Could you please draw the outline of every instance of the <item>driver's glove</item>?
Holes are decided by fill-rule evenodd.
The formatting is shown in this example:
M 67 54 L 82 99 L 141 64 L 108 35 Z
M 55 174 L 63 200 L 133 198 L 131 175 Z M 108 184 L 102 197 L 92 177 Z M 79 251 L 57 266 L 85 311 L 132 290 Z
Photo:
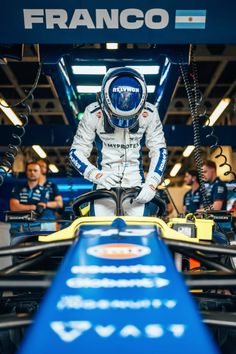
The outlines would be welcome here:
M 160 176 L 159 175 L 155 173 L 150 173 L 152 174 L 148 174 L 145 182 L 142 187 L 141 191 L 140 192 L 136 198 L 135 201 L 142 204 L 145 204 L 149 202 L 154 198 L 156 193 L 156 189 L 161 180 Z
M 88 177 L 89 180 L 94 183 L 100 186 L 102 186 L 106 189 L 109 190 L 112 188 L 117 187 L 117 185 L 120 181 L 121 180 L 121 176 L 117 173 L 111 172 L 100 171 L 96 169 L 92 170 L 94 171 L 91 171 Z

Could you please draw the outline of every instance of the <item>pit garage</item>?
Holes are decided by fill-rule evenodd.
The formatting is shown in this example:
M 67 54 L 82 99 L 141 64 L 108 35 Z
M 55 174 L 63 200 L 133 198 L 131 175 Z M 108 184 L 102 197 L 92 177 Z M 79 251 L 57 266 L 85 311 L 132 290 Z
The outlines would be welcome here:
M 47 0 L 23 1 L 3 0 L 0 16 L 0 318 L 0 354 L 77 353 L 144 353 L 177 354 L 182 352 L 235 354 L 236 328 L 236 117 L 235 109 L 236 79 L 235 5 L 228 0 L 224 4 L 217 0 L 192 2 L 181 0 L 176 4 L 173 0 L 143 3 L 138 0 L 132 5 L 123 0 L 111 4 L 104 0 L 99 3 L 70 0 L 68 4 L 58 0 L 52 4 Z

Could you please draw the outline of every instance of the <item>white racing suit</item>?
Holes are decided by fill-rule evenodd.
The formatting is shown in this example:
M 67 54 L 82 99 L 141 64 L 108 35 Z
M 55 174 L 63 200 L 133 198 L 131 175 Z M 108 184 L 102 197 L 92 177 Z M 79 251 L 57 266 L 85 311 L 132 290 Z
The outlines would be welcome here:
M 84 115 L 79 124 L 70 152 L 70 158 L 73 165 L 86 179 L 91 180 L 90 177 L 96 169 L 106 172 L 117 172 L 121 178 L 120 182 L 117 187 L 131 188 L 132 187 L 141 186 L 144 182 L 144 177 L 142 165 L 142 147 L 145 144 L 149 150 L 150 163 L 148 175 L 154 174 L 159 185 L 165 169 L 167 157 L 166 145 L 161 122 L 157 110 L 155 106 L 147 102 L 138 119 L 139 123 L 139 130 L 135 133 L 131 133 L 129 129 L 115 128 L 113 133 L 107 133 L 104 129 L 104 119 L 103 114 L 97 102 L 95 102 L 86 107 Z M 114 200 L 102 199 L 94 202 L 94 210 L 91 215 L 102 216 L 114 215 Z M 145 205 L 134 201 L 131 205 L 128 200 L 123 207 L 126 215 L 135 215 L 137 216 L 148 215 L 148 209 Z M 94 141 L 98 150 L 97 168 L 92 164 L 88 160 L 92 150 Z M 104 188 L 99 185 L 95 188 Z

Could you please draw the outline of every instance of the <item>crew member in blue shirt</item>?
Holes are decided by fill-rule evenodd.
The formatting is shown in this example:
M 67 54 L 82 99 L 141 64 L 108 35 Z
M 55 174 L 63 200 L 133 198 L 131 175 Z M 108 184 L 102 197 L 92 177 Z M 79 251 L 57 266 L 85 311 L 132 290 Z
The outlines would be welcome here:
M 48 165 L 47 161 L 43 159 L 39 159 L 36 163 L 40 166 L 41 172 L 41 174 L 39 180 L 39 184 L 45 188 L 47 189 L 47 191 L 46 195 L 48 200 L 47 205 L 47 210 L 44 212 L 49 216 L 50 220 L 53 215 L 55 218 L 55 212 L 59 209 L 63 208 L 63 200 L 58 188 L 56 184 L 51 181 L 50 182 L 47 178 L 48 169 Z
M 217 177 L 216 166 L 215 162 L 210 160 L 206 160 L 203 164 L 202 172 L 204 181 L 208 183 L 207 187 L 206 187 L 208 198 L 211 204 L 212 204 L 213 210 L 226 210 L 227 204 L 227 188 L 224 182 L 219 179 L 221 178 Z
M 197 210 L 201 208 L 202 202 L 202 197 L 200 191 L 198 172 L 195 170 L 190 170 L 185 173 L 184 181 L 186 185 L 191 186 L 191 189 L 184 195 L 183 202 L 184 208 L 183 206 L 183 211 L 185 214 L 188 213 L 195 213 L 196 211 Z
M 47 207 L 48 198 L 47 197 L 47 190 L 43 186 L 39 185 L 39 180 L 41 173 L 40 167 L 36 162 L 32 161 L 27 163 L 26 167 L 27 183 L 24 185 L 18 185 L 13 188 L 10 199 L 10 211 L 36 211 L 43 219 L 43 214 Z

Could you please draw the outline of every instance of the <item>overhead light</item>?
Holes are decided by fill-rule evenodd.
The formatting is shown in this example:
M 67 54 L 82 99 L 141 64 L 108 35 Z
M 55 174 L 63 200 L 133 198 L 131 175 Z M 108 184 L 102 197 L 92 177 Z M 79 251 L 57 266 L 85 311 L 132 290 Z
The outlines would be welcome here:
M 46 158 L 47 155 L 43 149 L 38 145 L 33 145 L 32 147 L 37 154 L 42 158 Z
M 164 73 L 163 71 L 161 76 L 159 85 L 162 86 L 162 85 L 166 79 L 170 70 L 171 66 L 171 64 L 168 60 L 168 63 L 164 70 Z
M 187 146 L 183 152 L 183 156 L 186 157 L 190 156 L 193 151 L 195 148 L 195 146 L 194 145 L 191 145 Z
M 175 177 L 180 169 L 181 169 L 182 165 L 181 163 L 176 163 L 170 172 L 170 176 L 173 177 Z
M 66 66 L 65 63 L 64 59 L 65 58 L 61 57 L 60 61 L 64 67 Z
M 166 179 L 165 179 L 161 185 L 164 187 L 168 186 L 170 184 L 171 180 L 168 178 Z
M 59 170 L 55 164 L 49 164 L 49 168 L 51 172 L 56 173 L 60 172 L 59 171 Z
M 229 98 L 223 98 L 216 107 L 212 114 L 210 116 L 208 120 L 208 124 L 207 122 L 206 125 L 211 126 L 213 126 L 218 119 L 229 104 L 231 101 L 231 99 Z
M 23 123 L 21 121 L 10 107 L 8 107 L 8 105 L 6 101 L 4 99 L 0 98 L 0 107 L 5 114 L 14 125 L 23 125 Z
M 145 65 L 147 66 L 127 66 L 125 67 L 129 67 L 135 70 L 144 75 L 152 75 L 159 74 L 160 66 L 151 66 Z
M 118 49 L 118 43 L 106 43 L 106 49 L 108 49 L 113 50 Z
M 101 89 L 101 85 L 95 85 L 91 86 L 85 85 L 77 85 L 76 88 L 79 94 L 80 93 L 96 93 L 100 91 Z
M 71 85 L 71 83 L 69 77 L 66 71 L 60 62 L 59 61 L 59 66 L 69 86 Z
M 101 89 L 101 85 L 95 85 L 91 86 L 87 85 L 77 85 L 76 88 L 78 93 L 95 93 L 100 91 Z M 150 93 L 154 93 L 155 91 L 156 86 L 154 85 L 147 85 L 147 92 Z
M 102 75 L 106 74 L 107 69 L 106 66 L 82 66 L 74 65 L 73 67 L 72 65 L 72 70 L 73 74 L 88 75 Z

